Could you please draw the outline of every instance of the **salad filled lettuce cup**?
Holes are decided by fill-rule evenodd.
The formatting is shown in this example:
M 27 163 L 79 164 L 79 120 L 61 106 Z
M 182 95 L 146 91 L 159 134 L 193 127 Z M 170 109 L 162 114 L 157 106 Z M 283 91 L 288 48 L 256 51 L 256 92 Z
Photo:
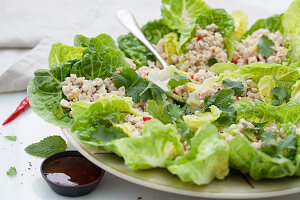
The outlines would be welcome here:
M 300 175 L 300 125 L 299 34 L 299 11 L 300 0 L 295 0 L 286 11 L 257 21 L 247 30 L 247 14 L 238 10 L 230 14 L 224 9 L 210 7 L 203 0 L 162 0 L 161 19 L 148 22 L 142 28 L 143 33 L 170 66 L 163 68 L 148 49 L 132 34 L 122 35 L 117 40 L 118 46 L 108 34 L 102 34 L 91 38 L 81 35 L 74 36 L 74 46 L 57 43 L 53 44 L 49 56 L 49 69 L 36 70 L 27 90 L 30 104 L 34 112 L 47 122 L 57 126 L 70 129 L 80 142 L 97 150 L 113 152 L 124 159 L 125 165 L 134 170 L 148 170 L 154 168 L 165 168 L 184 182 L 190 182 L 198 185 L 209 184 L 214 178 L 224 180 L 232 167 L 256 180 Z

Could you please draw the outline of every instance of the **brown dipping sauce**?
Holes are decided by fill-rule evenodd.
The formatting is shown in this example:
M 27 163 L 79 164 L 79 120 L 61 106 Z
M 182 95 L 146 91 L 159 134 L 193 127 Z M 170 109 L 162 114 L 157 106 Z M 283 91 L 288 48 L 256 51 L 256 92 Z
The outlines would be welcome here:
M 88 184 L 98 179 L 102 172 L 101 169 L 85 158 L 80 156 L 65 156 L 63 157 L 57 158 L 45 164 L 43 171 L 45 175 L 50 181 L 61 185 L 68 186 L 75 186 Z

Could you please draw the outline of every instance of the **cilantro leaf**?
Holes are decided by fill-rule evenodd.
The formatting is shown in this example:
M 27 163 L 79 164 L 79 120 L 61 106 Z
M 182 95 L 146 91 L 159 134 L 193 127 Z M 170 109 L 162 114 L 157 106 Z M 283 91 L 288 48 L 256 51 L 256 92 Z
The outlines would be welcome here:
M 256 142 L 257 140 L 256 133 L 257 135 L 257 129 L 255 128 L 248 127 L 248 125 L 244 123 L 243 122 L 243 126 L 246 128 L 242 131 L 245 136 L 252 142 Z
M 208 66 L 211 66 L 217 63 L 217 60 L 214 58 L 210 58 L 208 61 Z
M 15 167 L 13 166 L 11 167 L 10 167 L 8 171 L 7 170 L 6 174 L 11 177 L 16 175 L 17 173 L 17 171 Z
M 274 78 L 278 85 L 278 87 L 273 88 L 270 93 L 272 96 L 273 94 L 272 105 L 276 106 L 281 105 L 283 100 L 289 101 L 288 100 L 288 93 L 287 91 L 278 80 L 275 76 Z
M 274 53 L 274 49 L 270 47 L 274 46 L 274 42 L 266 36 L 264 35 L 260 37 L 258 41 L 257 48 L 258 53 L 265 57 L 268 57 Z
M 158 103 L 151 99 L 148 103 L 147 112 L 148 112 L 155 118 L 161 121 L 162 123 L 167 124 L 174 124 L 177 128 L 178 131 L 181 136 L 181 140 L 183 141 L 187 141 L 193 136 L 192 132 L 184 121 L 183 116 L 184 110 L 182 109 L 178 106 L 174 104 L 170 103 L 165 100 Z
M 226 80 L 223 80 L 222 84 L 225 89 L 233 89 L 234 91 L 234 95 L 237 95 L 235 96 L 242 94 L 246 89 L 241 81 L 233 81 L 229 79 L 224 79 Z
M 149 99 L 153 99 L 157 97 L 162 100 L 162 94 L 164 93 L 159 87 L 152 83 L 150 83 L 145 79 L 141 78 L 132 68 L 124 68 L 120 74 L 116 73 L 112 73 L 112 76 L 115 78 L 114 83 L 117 88 L 124 86 L 126 90 L 126 94 L 131 97 L 132 97 L 133 101 L 136 103 L 140 102 L 140 99 L 146 101 Z
M 294 156 L 295 156 L 296 150 L 297 142 L 295 134 L 289 134 L 286 138 L 279 140 L 275 137 L 279 134 L 278 133 L 270 131 L 265 131 L 261 136 L 261 140 L 266 143 L 264 147 L 262 147 L 262 151 L 273 157 L 278 157 L 278 158 L 282 157 L 291 158 Z
M 50 136 L 45 138 L 39 142 L 38 143 L 34 143 L 26 147 L 25 150 L 28 154 L 35 156 L 42 157 L 47 157 L 59 152 L 65 151 L 67 147 L 67 145 L 64 139 L 60 136 L 54 135 L 56 136 Z
M 293 134 L 289 134 L 291 135 L 288 135 L 285 139 L 280 141 L 279 144 L 278 148 L 280 153 L 281 154 L 285 157 L 290 157 L 292 153 L 293 154 L 297 153 L 295 152 L 297 148 L 297 143 L 296 136 Z
M 4 136 L 5 138 L 12 141 L 16 141 L 17 139 L 17 137 L 15 136 Z
M 166 108 L 167 108 L 167 110 L 170 114 L 172 116 L 177 117 L 182 116 L 184 112 L 180 107 L 179 105 L 173 104 L 168 104 Z
M 245 136 L 252 142 L 256 142 L 258 139 L 258 137 L 262 135 L 265 131 L 264 130 L 264 126 L 269 122 L 265 122 L 261 123 L 254 123 L 252 124 L 256 127 L 252 128 L 254 127 L 250 127 L 245 123 L 243 123 L 243 125 L 245 129 L 242 131 Z
M 168 83 L 168 84 L 171 88 L 172 89 L 173 89 L 178 86 L 183 85 L 188 82 L 190 82 L 190 79 L 188 77 L 181 75 L 176 72 L 175 72 L 172 78 Z
M 237 101 L 235 98 L 233 99 L 234 94 L 234 90 L 232 89 L 224 89 L 218 91 L 209 98 L 205 98 L 205 102 L 200 112 L 204 112 L 209 111 L 209 106 L 214 105 L 221 110 L 222 110 L 222 114 L 221 115 L 216 122 L 219 126 L 228 126 L 233 123 L 235 122 L 236 116 L 236 111 L 232 105 L 233 103 Z

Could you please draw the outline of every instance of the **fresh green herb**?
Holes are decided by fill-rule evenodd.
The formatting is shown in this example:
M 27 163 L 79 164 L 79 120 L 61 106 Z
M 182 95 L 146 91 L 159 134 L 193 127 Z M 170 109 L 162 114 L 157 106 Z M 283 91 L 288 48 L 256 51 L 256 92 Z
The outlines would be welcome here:
M 163 92 L 159 87 L 152 83 L 150 83 L 145 79 L 141 78 L 134 70 L 130 68 L 126 68 L 125 70 L 124 68 L 120 74 L 114 73 L 112 73 L 113 77 L 115 78 L 114 82 L 115 86 L 119 88 L 119 87 L 124 86 L 126 90 L 126 94 L 131 97 L 132 97 L 133 101 L 137 103 L 140 102 L 140 99 L 144 100 L 142 101 L 146 101 L 149 99 L 153 99 L 157 97 L 162 100 L 162 96 Z
M 10 167 L 8 171 L 7 170 L 6 174 L 11 177 L 17 175 L 17 171 L 15 167 L 13 166 L 11 167 Z
M 252 128 L 247 126 L 247 124 L 243 123 L 243 126 L 246 128 L 242 131 L 244 135 L 252 142 L 256 142 L 257 140 L 256 134 L 259 134 L 257 133 L 258 129 L 256 128 Z
M 219 126 L 228 126 L 233 123 L 235 122 L 236 116 L 236 111 L 232 105 L 233 103 L 237 101 L 236 98 L 233 98 L 234 94 L 234 90 L 232 89 L 225 89 L 217 91 L 214 95 L 213 95 L 209 98 L 205 98 L 205 102 L 203 108 L 202 106 L 201 112 L 205 112 L 209 111 L 209 106 L 214 105 L 221 110 L 222 110 L 222 114 L 221 115 L 216 122 Z
M 260 37 L 258 41 L 257 48 L 258 53 L 265 57 L 268 57 L 274 53 L 274 49 L 270 47 L 274 46 L 274 42 L 266 36 L 264 35 Z
M 25 150 L 28 154 L 35 156 L 42 157 L 47 157 L 59 152 L 65 151 L 67 147 L 67 145 L 64 139 L 60 136 L 54 135 L 56 136 L 50 136 L 45 138 L 39 142 L 38 143 L 34 143 L 26 147 Z
M 272 105 L 277 106 L 281 105 L 283 100 L 289 101 L 288 100 L 288 93 L 287 91 L 278 80 L 275 76 L 274 78 L 278 85 L 278 87 L 273 88 L 270 93 L 272 96 L 273 94 Z
M 267 131 L 263 133 L 261 137 L 262 141 L 265 142 L 265 146 L 263 148 L 262 146 L 262 151 L 273 157 L 279 157 L 277 158 L 285 157 L 290 158 L 294 156 L 296 152 L 296 148 L 297 142 L 295 134 L 291 134 L 289 135 L 284 139 L 279 140 L 275 137 L 279 134 L 274 132 L 268 131 Z
M 217 60 L 214 58 L 210 58 L 208 61 L 208 65 L 211 66 L 217 63 Z
M 184 112 L 184 115 L 191 115 L 195 114 L 195 113 L 198 109 L 194 107 L 193 107 L 186 103 L 187 104 L 183 104 L 185 105 L 181 108 Z
M 234 91 L 234 95 L 237 95 L 235 96 L 242 94 L 246 89 L 241 81 L 233 81 L 229 79 L 224 79 L 226 80 L 223 80 L 222 84 L 225 89 L 233 89 Z
M 262 123 L 253 123 L 254 127 L 249 127 L 246 123 L 242 123 L 245 129 L 242 131 L 245 136 L 252 142 L 256 142 L 259 136 L 260 136 L 265 132 L 264 130 L 264 126 L 269 122 L 264 122 Z
M 168 83 L 168 84 L 171 88 L 172 89 L 173 89 L 178 86 L 183 85 L 186 83 L 190 82 L 191 81 L 188 77 L 181 75 L 180 75 L 176 72 L 175 72 L 172 79 L 171 78 L 169 82 Z
M 268 121 L 260 123 L 252 123 L 253 125 L 259 129 L 263 129 L 264 128 L 267 123 L 268 125 Z
M 5 138 L 12 141 L 16 141 L 17 139 L 17 137 L 15 136 L 4 136 Z
M 181 140 L 183 141 L 187 141 L 192 137 L 192 133 L 185 122 L 184 123 L 183 116 L 184 110 L 182 109 L 178 106 L 170 103 L 165 100 L 158 103 L 153 100 L 152 100 L 148 102 L 148 104 L 147 111 L 155 118 L 159 120 L 163 123 L 166 124 L 172 124 L 176 125 L 178 131 L 181 135 Z

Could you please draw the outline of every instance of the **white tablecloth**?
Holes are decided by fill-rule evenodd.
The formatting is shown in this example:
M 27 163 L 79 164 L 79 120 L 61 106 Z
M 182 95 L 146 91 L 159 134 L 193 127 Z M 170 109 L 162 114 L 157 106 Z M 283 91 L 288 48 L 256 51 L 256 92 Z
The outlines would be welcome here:
M 0 199 L 70 199 L 58 195 L 51 191 L 40 175 L 39 169 L 42 159 L 33 157 L 25 153 L 24 148 L 31 143 L 38 141 L 47 136 L 57 134 L 62 135 L 59 128 L 53 126 L 43 121 L 39 118 L 29 109 L 12 123 L 0 128 Z M 4 23 L 1 17 L 1 9 L 5 5 L 13 5 L 7 3 L 12 0 L 0 0 L 0 70 L 0 83 L 2 91 L 24 89 L 27 81 L 31 79 L 33 70 L 38 68 L 47 67 L 47 58 L 50 47 L 45 39 L 35 50 L 31 50 L 31 46 L 40 41 L 43 37 L 47 35 L 47 31 L 41 30 L 41 34 L 29 35 L 30 29 L 25 29 L 27 33 L 22 35 L 22 30 L 10 36 L 17 36 L 21 34 L 24 42 L 7 44 L 8 38 L 5 45 L 4 37 L 14 39 L 8 35 L 24 25 L 20 26 L 15 29 L 8 23 Z M 139 24 L 142 25 L 146 22 L 160 17 L 160 0 L 99 0 L 95 7 L 99 8 L 99 16 L 93 20 L 90 18 L 90 24 L 78 30 L 77 34 L 84 34 L 88 36 L 95 36 L 101 33 L 108 33 L 115 39 L 121 34 L 127 33 L 126 31 L 117 21 L 114 16 L 117 9 L 129 9 L 136 17 Z M 200 199 L 166 193 L 153 190 L 127 182 L 107 173 L 98 188 L 94 192 L 87 196 L 80 198 L 83 199 L 131 200 L 140 197 L 144 200 L 187 199 Z M 207 0 L 208 4 L 213 7 L 219 7 L 224 8 L 230 11 L 238 9 L 247 12 L 250 16 L 250 23 L 253 23 L 256 19 L 269 16 L 273 14 L 283 12 L 288 6 L 291 0 L 221 0 Z M 13 93 L 0 94 L 0 98 L 1 102 L 0 107 L 1 112 L 0 123 L 14 110 L 21 100 L 26 96 L 26 92 L 19 92 Z M 69 32 L 65 29 L 58 35 L 49 35 L 55 40 L 71 44 L 73 38 L 72 31 Z M 18 173 L 17 177 L 9 178 L 5 173 L 10 166 L 16 166 Z M 283 197 L 269 198 L 269 200 L 289 200 L 300 199 L 300 195 L 291 195 Z M 23 1 L 17 8 L 10 6 L 8 13 L 18 12 L 22 11 L 22 6 L 30 6 Z M 62 6 L 74 6 L 72 3 L 67 4 L 68 0 L 57 0 L 62 2 L 60 10 L 67 12 L 69 11 Z M 3 136 L 15 134 L 18 138 L 16 142 L 7 141 Z M 13 30 L 4 30 L 4 26 Z M 68 10 L 76 10 L 76 7 L 74 7 Z M 28 166 L 30 161 L 33 167 Z M 29 4 L 34 8 L 35 4 Z M 11 79 L 7 80 L 8 74 Z M 27 73 L 23 71 L 27 68 Z M 72 149 L 71 145 L 67 148 Z M 76 26 L 74 30 L 79 29 Z M 22 1 L 13 0 L 17 2 Z

